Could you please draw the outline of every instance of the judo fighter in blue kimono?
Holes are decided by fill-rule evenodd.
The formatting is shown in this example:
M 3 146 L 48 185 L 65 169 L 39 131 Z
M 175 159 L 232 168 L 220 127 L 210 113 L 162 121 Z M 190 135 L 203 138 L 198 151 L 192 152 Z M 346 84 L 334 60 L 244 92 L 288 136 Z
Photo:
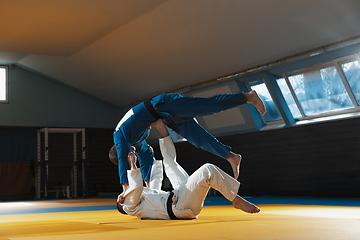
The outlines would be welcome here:
M 229 109 L 243 104 L 250 103 L 254 105 L 261 114 L 265 114 L 266 110 L 264 104 L 255 91 L 251 91 L 246 93 L 241 92 L 234 94 L 220 94 L 209 98 L 193 97 L 184 97 L 179 94 L 162 94 L 135 106 L 128 111 L 119 122 L 113 134 L 115 145 L 109 150 L 109 159 L 118 166 L 120 179 L 124 192 L 128 187 L 127 171 L 130 167 L 127 158 L 132 146 L 136 148 L 141 171 L 145 183 L 149 188 L 149 181 L 154 158 L 153 153 L 149 148 L 146 139 L 149 136 L 151 124 L 161 118 L 168 127 L 175 131 L 189 142 L 195 146 L 221 157 L 229 162 L 234 173 L 234 178 L 237 179 L 239 175 L 239 167 L 241 159 L 241 155 L 231 151 L 231 147 L 225 145 L 220 142 L 197 123 L 194 119 L 195 117 L 209 115 Z

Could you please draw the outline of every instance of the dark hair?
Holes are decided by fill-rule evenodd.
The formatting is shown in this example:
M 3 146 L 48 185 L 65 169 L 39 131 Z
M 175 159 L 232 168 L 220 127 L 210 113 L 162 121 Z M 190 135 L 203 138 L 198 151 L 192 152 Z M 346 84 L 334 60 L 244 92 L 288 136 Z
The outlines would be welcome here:
M 113 145 L 109 151 L 109 157 L 110 161 L 114 163 L 116 165 L 118 165 L 118 160 L 117 151 L 115 145 Z
M 117 201 L 117 210 L 121 213 L 127 215 L 127 213 L 123 210 L 123 206 L 119 203 Z

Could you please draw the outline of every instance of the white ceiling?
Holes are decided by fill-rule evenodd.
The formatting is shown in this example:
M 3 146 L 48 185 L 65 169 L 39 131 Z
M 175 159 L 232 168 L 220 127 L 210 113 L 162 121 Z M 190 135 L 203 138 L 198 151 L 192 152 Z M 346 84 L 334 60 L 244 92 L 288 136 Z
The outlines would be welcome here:
M 234 73 L 278 59 L 354 36 L 360 35 L 360 0 L 190 0 L 61 0 L 56 1 L 42 0 L 1 0 L 0 5 L 1 12 L 0 51 L 0 63 L 15 63 L 50 77 L 96 97 L 120 107 L 127 106 L 158 94 Z

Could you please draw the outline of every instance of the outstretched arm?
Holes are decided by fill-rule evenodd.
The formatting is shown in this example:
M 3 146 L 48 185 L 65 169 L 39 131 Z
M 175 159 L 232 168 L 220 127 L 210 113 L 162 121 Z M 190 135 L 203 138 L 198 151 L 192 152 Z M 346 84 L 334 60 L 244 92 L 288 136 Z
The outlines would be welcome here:
M 180 186 L 180 184 L 187 180 L 188 176 L 189 177 L 185 170 L 177 163 L 176 158 L 176 150 L 172 140 L 165 125 L 161 119 L 157 120 L 159 121 L 154 122 L 151 126 L 156 128 L 159 132 L 162 138 L 159 139 L 160 149 L 163 157 L 163 161 L 165 169 L 165 172 L 169 179 L 173 187 L 176 188 Z
M 154 158 L 153 163 L 151 170 L 151 173 L 148 185 L 146 186 L 152 189 L 154 189 L 161 190 L 163 178 L 163 168 L 162 161 L 160 160 L 155 160 Z
M 124 190 L 125 192 L 128 187 L 127 170 L 130 169 L 127 159 L 128 152 L 131 151 L 130 146 L 125 136 L 119 132 L 115 132 L 114 135 L 114 139 L 115 147 L 114 147 L 110 150 L 111 152 L 113 148 L 114 150 L 111 154 L 111 158 L 110 155 L 110 151 L 109 153 L 110 160 L 115 164 L 119 166 L 118 167 L 120 182 L 123 188 L 123 192 Z
M 126 205 L 128 209 L 130 209 L 134 207 L 140 202 L 140 198 L 143 190 L 143 185 L 141 173 L 140 169 L 136 166 L 137 157 L 133 148 L 132 151 L 128 153 L 128 161 L 130 168 L 131 169 L 127 171 L 128 178 L 128 182 L 129 186 L 128 189 L 119 195 L 117 201 L 122 204 Z

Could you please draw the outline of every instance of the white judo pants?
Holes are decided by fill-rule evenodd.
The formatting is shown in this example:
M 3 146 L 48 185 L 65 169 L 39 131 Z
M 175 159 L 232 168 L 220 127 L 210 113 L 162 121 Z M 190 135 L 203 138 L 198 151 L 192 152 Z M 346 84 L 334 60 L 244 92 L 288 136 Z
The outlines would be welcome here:
M 218 191 L 226 198 L 230 201 L 233 201 L 237 195 L 240 184 L 239 182 L 222 170 L 216 166 L 212 164 L 207 163 L 194 172 L 191 176 L 183 180 L 183 183 L 179 187 L 174 189 L 175 196 L 177 200 L 175 206 L 178 209 L 191 209 L 194 214 L 198 215 L 202 209 L 205 198 L 210 188 L 211 187 Z
M 174 189 L 174 204 L 177 209 L 191 209 L 194 214 L 198 215 L 202 208 L 206 196 L 210 188 L 211 187 L 218 191 L 226 198 L 230 201 L 233 201 L 237 194 L 240 186 L 239 182 L 218 167 L 210 163 L 205 164 L 189 176 L 185 170 L 176 162 L 176 151 L 170 136 L 158 140 L 163 158 L 163 162 L 166 174 L 168 177 Z M 162 173 L 162 161 L 154 160 L 151 177 L 150 178 L 150 188 L 157 189 L 161 189 Z

